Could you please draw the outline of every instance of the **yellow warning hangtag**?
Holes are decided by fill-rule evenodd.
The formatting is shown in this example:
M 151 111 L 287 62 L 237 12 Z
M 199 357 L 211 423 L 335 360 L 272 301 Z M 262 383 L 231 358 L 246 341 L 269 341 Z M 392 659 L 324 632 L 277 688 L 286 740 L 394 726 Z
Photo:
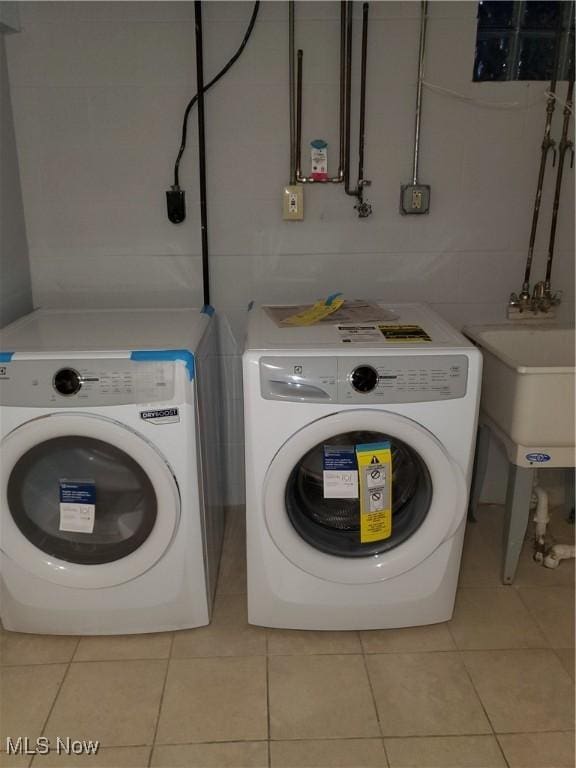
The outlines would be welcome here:
M 331 314 L 341 307 L 344 301 L 340 294 L 334 294 L 325 300 L 319 301 L 304 311 L 292 316 L 286 318 L 282 321 L 282 325 L 303 326 L 313 325 Z
M 389 538 L 392 533 L 392 509 L 391 501 L 392 479 L 392 461 L 390 443 L 386 441 L 372 444 L 360 444 L 356 446 L 356 454 L 359 473 L 360 517 L 361 524 L 360 531 L 360 539 L 362 543 L 374 542 Z

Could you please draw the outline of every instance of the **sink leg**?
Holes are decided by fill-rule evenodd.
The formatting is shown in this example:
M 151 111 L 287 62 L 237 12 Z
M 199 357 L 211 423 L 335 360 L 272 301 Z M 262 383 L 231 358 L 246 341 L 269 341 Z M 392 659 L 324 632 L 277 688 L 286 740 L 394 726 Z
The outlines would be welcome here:
M 505 509 L 504 554 L 502 580 L 503 584 L 511 584 L 515 576 L 519 558 L 526 532 L 528 523 L 532 490 L 534 477 L 534 469 L 519 467 L 513 464 L 509 464 L 509 469 Z
M 490 441 L 490 430 L 488 426 L 484 424 L 479 424 L 477 433 L 475 457 L 470 494 L 468 510 L 468 520 L 473 522 L 477 521 L 476 513 L 479 502 L 487 466 Z

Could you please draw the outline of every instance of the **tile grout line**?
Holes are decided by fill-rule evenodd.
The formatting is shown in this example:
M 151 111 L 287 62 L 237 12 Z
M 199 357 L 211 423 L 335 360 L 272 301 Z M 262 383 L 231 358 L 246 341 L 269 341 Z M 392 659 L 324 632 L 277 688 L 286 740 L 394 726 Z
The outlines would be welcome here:
M 367 678 L 377 722 L 380 733 L 380 739 L 384 753 L 384 755 L 386 762 L 386 766 L 390 766 L 390 761 L 388 755 L 384 736 L 375 694 L 369 670 L 361 633 L 357 631 L 356 634 L 359 640 L 364 667 Z
M 559 661 L 562 667 L 568 676 L 572 683 L 573 688 L 576 683 L 575 679 L 572 675 L 566 668 L 563 661 L 558 652 L 559 651 L 571 651 L 573 657 L 575 654 L 575 649 L 571 648 L 551 647 L 550 650 L 552 650 Z
M 161 693 L 155 727 L 147 763 L 148 768 L 150 768 L 155 747 L 163 703 L 166 690 L 168 677 L 172 655 L 173 648 L 175 641 L 175 631 L 173 631 L 171 639 L 168 657 L 166 660 L 166 670 Z
M 66 669 L 63 676 L 48 712 L 40 732 L 41 735 L 45 735 L 45 733 L 48 723 L 60 694 L 71 669 L 72 660 L 81 638 L 78 638 L 74 652 L 73 652 L 69 661 L 66 665 Z M 33 756 L 29 764 L 30 767 L 36 756 Z
M 553 590 L 551 589 L 557 590 L 561 589 L 568 591 L 573 592 L 573 588 L 568 585 L 533 586 L 531 585 L 515 585 L 516 593 L 522 604 L 523 605 L 542 636 L 548 644 L 548 649 L 549 649 L 555 652 L 556 649 L 549 638 L 545 629 L 541 624 L 538 618 L 524 599 L 521 590 Z M 555 654 L 559 659 L 558 654 Z M 568 672 L 566 673 L 570 676 Z
M 496 742 L 498 746 L 498 748 L 502 756 L 507 767 L 507 768 L 511 768 L 510 764 L 507 758 L 502 745 L 499 738 L 498 734 L 494 733 L 494 737 Z
M 530 731 L 498 732 L 493 734 L 472 732 L 436 734 L 410 734 L 402 736 L 351 736 L 343 737 L 321 736 L 301 736 L 297 738 L 282 737 L 277 739 L 253 738 L 244 739 L 240 738 L 200 741 L 168 742 L 164 744 L 158 744 L 159 747 L 176 747 L 256 743 L 260 744 L 290 742 L 331 742 L 382 741 L 383 739 L 391 741 L 435 739 L 488 738 L 513 735 L 522 736 L 534 734 L 539 736 L 543 735 L 568 733 L 572 735 L 573 731 L 556 729 L 536 732 Z M 138 748 L 148 748 L 151 744 L 131 744 L 102 747 L 103 750 L 118 749 L 124 750 Z
M 458 654 L 460 662 L 462 665 L 469 680 L 473 690 L 480 704 L 491 730 L 492 736 L 496 738 L 496 732 L 494 726 L 479 692 L 477 689 L 470 671 L 467 666 L 465 661 L 464 652 L 458 649 Z
M 275 653 L 269 654 L 270 658 L 308 658 L 314 656 L 352 656 L 365 655 L 366 657 L 377 656 L 450 654 L 467 652 L 474 653 L 512 652 L 531 651 L 573 651 L 573 647 L 561 647 L 541 646 L 519 647 L 504 646 L 491 648 L 459 648 L 436 650 L 406 650 L 396 649 L 388 651 L 381 650 L 373 651 L 342 651 L 295 653 Z M 73 664 L 85 664 L 89 665 L 102 663 L 115 664 L 138 661 L 191 660 L 196 659 L 208 660 L 222 658 L 252 658 L 266 655 L 262 653 L 252 653 L 230 654 L 219 654 L 180 656 L 176 657 L 168 656 L 141 656 L 126 658 L 111 658 L 93 659 L 65 662 L 50 662 L 35 664 L 15 664 L 3 665 L 0 669 L 13 669 L 23 667 L 43 667 Z
M 82 640 L 84 636 L 79 636 L 77 639 L 76 644 L 72 653 L 69 663 L 73 663 L 78 652 L 80 646 L 81 640 Z

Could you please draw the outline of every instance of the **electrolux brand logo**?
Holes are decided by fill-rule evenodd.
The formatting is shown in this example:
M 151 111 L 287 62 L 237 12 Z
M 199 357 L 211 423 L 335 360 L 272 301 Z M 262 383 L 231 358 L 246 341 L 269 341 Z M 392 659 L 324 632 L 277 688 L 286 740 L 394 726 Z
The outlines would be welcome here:
M 7 367 L 5 366 L 0 366 L 0 377 L 4 377 L 7 376 Z
M 543 463 L 547 462 L 551 460 L 551 456 L 545 453 L 539 453 L 535 452 L 535 453 L 526 454 L 526 458 L 529 462 L 534 463 Z
M 140 417 L 144 420 L 153 424 L 162 424 L 179 422 L 180 421 L 178 408 L 165 408 L 163 409 L 158 409 L 142 411 L 140 413 Z

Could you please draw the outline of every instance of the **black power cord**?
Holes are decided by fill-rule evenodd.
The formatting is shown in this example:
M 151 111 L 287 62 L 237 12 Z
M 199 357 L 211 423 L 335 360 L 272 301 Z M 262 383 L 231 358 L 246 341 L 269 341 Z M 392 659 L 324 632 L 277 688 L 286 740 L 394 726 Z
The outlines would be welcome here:
M 186 107 L 183 120 L 181 144 L 174 168 L 174 184 L 166 193 L 168 219 L 174 223 L 181 223 L 186 217 L 185 203 L 185 192 L 179 187 L 179 167 L 181 159 L 186 148 L 188 119 L 191 111 L 198 100 L 198 93 L 196 93 Z M 259 10 L 260 0 L 256 0 L 250 21 L 243 39 L 237 51 L 227 63 L 210 82 L 205 85 L 202 92 L 204 94 L 225 75 L 241 55 L 252 33 Z

